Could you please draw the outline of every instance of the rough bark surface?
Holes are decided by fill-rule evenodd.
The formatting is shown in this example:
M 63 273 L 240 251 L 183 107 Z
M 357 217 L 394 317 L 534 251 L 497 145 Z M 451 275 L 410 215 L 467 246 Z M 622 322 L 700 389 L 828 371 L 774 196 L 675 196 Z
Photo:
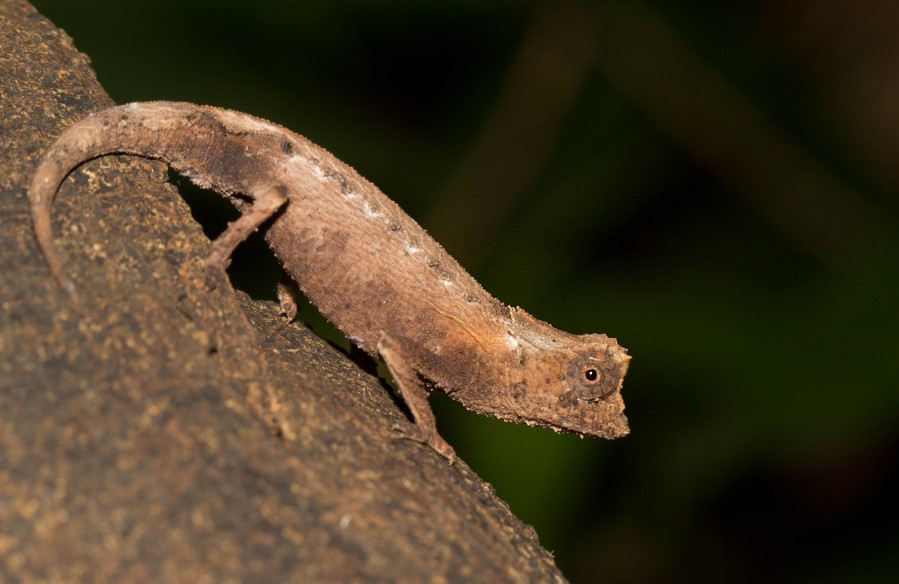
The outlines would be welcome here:
M 79 275 L 83 300 L 74 305 L 51 277 L 34 241 L 25 187 L 43 151 L 62 128 L 88 113 L 113 105 L 68 37 L 21 0 L 0 0 L 0 309 L 0 581 L 58 581 L 275 582 L 294 581 L 563 581 L 549 553 L 540 547 L 535 536 L 462 461 L 452 466 L 424 445 L 396 439 L 391 426 L 408 423 L 383 385 L 300 324 L 286 325 L 273 304 L 253 301 L 227 287 L 208 293 L 203 284 L 203 260 L 209 244 L 175 189 L 166 183 L 166 166 L 137 158 L 106 157 L 84 165 L 63 184 L 55 209 L 55 228 L 64 256 Z

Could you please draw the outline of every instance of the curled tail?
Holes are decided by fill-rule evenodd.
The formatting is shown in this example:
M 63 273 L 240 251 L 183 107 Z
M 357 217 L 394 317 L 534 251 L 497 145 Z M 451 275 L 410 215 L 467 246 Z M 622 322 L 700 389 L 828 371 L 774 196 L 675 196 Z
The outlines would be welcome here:
M 76 168 L 86 161 L 106 153 L 103 147 L 98 148 L 97 138 L 102 139 L 102 133 L 95 127 L 94 118 L 88 118 L 67 129 L 46 152 L 33 177 L 29 187 L 28 194 L 31 204 L 32 217 L 37 241 L 53 275 L 59 283 L 70 295 L 75 296 L 75 284 L 67 273 L 52 235 L 51 210 L 56 194 L 63 180 Z
M 64 266 L 52 234 L 51 209 L 57 192 L 64 179 L 81 164 L 97 157 L 112 154 L 130 154 L 171 161 L 167 155 L 169 145 L 163 131 L 168 123 L 192 114 L 202 118 L 205 108 L 191 104 L 167 102 L 149 102 L 141 104 L 129 104 L 111 108 L 89 116 L 67 128 L 47 150 L 33 177 L 28 191 L 37 241 L 53 275 L 59 283 L 70 295 L 75 296 L 75 285 Z

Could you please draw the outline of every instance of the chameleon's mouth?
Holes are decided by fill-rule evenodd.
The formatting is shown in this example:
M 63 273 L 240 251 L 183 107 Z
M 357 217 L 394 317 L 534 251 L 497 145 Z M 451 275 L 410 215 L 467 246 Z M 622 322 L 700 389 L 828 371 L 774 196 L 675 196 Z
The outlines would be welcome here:
M 574 402 L 568 408 L 563 408 L 549 420 L 551 426 L 558 431 L 574 433 L 584 436 L 594 436 L 609 439 L 614 439 L 627 436 L 630 432 L 627 416 L 623 413 L 624 403 L 619 392 L 603 400 L 585 399 Z

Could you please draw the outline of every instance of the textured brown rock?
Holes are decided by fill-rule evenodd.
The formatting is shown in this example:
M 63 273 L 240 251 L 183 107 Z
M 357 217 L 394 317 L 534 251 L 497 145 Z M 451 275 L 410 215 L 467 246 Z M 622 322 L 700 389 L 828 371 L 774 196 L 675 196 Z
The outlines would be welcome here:
M 423 445 L 396 439 L 390 428 L 404 417 L 380 382 L 298 324 L 285 325 L 272 304 L 254 302 L 227 288 L 206 292 L 201 265 L 209 244 L 176 191 L 165 183 L 166 166 L 137 159 L 108 157 L 83 165 L 62 187 L 54 214 L 62 252 L 79 276 L 83 300 L 74 305 L 51 278 L 33 239 L 25 187 L 44 149 L 63 127 L 89 112 L 111 105 L 88 65 L 66 37 L 21 0 L 1 0 L 0 17 L 0 297 L 0 580 L 171 581 L 559 581 L 563 579 L 534 536 L 463 462 L 452 467 Z

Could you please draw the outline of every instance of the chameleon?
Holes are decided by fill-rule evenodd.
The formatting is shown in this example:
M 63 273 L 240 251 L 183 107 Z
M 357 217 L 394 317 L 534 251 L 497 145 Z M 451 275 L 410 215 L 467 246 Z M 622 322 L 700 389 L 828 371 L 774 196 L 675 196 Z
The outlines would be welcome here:
M 83 162 L 106 155 L 125 154 L 161 160 L 199 186 L 223 194 L 241 210 L 241 216 L 213 241 L 205 265 L 206 284 L 212 289 L 224 279 L 232 251 L 258 227 L 287 274 L 315 306 L 360 349 L 384 362 L 415 422 L 403 433 L 454 462 L 455 451 L 440 435 L 428 401 L 430 390 L 439 389 L 471 410 L 488 416 L 564 432 L 614 439 L 630 433 L 620 389 L 631 358 L 615 339 L 603 334 L 570 334 L 494 298 L 410 216 L 365 178 L 323 148 L 277 124 L 237 111 L 188 103 L 159 101 L 131 103 L 96 112 L 68 127 L 45 152 L 28 189 L 36 238 L 53 276 L 73 297 L 78 292 L 55 243 L 51 222 L 52 203 L 63 180 Z

